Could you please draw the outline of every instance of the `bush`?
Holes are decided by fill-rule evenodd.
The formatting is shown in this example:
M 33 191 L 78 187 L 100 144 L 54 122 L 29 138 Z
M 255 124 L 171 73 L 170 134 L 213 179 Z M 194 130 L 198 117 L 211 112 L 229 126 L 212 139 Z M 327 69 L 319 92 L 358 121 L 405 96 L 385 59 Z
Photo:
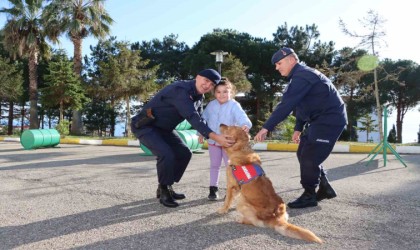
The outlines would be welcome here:
M 351 140 L 351 136 L 349 131 L 346 129 L 344 129 L 338 140 L 341 141 L 349 141 Z M 356 140 L 357 142 L 357 139 Z
M 389 132 L 387 140 L 390 143 L 396 143 L 397 141 L 397 136 L 396 134 L 395 123 L 392 128 Z
M 23 132 L 19 129 L 14 129 L 13 131 L 13 135 L 16 136 L 20 137 Z
M 7 134 L 7 130 L 8 128 L 9 127 L 5 126 L 0 125 L 0 135 L 6 135 Z
M 61 121 L 60 122 L 56 127 L 55 129 L 59 132 L 61 138 L 63 138 L 68 135 L 69 135 L 69 128 L 70 122 L 67 120 L 65 119 Z

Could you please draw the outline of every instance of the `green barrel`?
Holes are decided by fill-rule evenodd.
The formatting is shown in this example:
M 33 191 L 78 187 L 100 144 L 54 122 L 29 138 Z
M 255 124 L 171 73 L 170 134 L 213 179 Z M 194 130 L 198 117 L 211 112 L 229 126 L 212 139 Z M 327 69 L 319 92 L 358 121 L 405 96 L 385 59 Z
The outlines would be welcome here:
M 49 146 L 55 146 L 59 144 L 60 142 L 61 135 L 59 133 L 56 129 L 48 129 L 48 130 L 51 135 L 51 145 Z
M 203 144 L 200 144 L 198 140 L 197 131 L 195 130 L 176 130 L 177 133 L 191 151 L 195 151 L 203 149 L 202 148 Z M 153 154 L 146 146 L 140 143 L 140 148 L 145 152 L 140 155 L 147 156 L 152 156 Z
M 51 137 L 51 135 L 49 131 L 47 130 L 40 129 L 39 132 L 41 133 L 43 140 L 42 145 L 50 145 L 52 140 Z
M 178 134 L 188 147 L 188 148 L 192 150 L 192 151 L 201 149 L 202 148 L 202 144 L 199 143 L 198 138 L 197 131 L 195 130 L 181 130 L 177 131 Z
M 53 129 L 32 129 L 30 130 L 25 130 L 22 134 L 20 140 L 21 144 L 26 150 L 30 149 L 34 149 L 42 147 L 52 147 L 58 145 L 60 142 L 60 135 L 57 130 Z
M 187 130 L 190 134 L 193 139 L 194 137 L 195 147 L 194 145 L 194 150 L 201 150 L 203 145 L 204 144 L 199 143 L 199 139 L 198 141 L 199 136 L 197 134 L 199 133 L 195 130 Z
M 152 156 L 153 154 L 146 146 L 140 143 L 140 147 L 144 152 L 144 153 L 140 155 L 148 156 Z
M 187 130 L 191 128 L 192 127 L 190 123 L 186 120 L 183 121 L 176 126 L 175 130 Z

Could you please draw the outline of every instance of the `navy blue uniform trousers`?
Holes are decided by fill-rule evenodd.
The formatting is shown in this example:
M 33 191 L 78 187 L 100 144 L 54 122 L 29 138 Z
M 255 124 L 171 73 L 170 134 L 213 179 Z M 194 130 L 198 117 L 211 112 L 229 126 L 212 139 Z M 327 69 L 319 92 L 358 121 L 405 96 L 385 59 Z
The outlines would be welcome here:
M 320 176 L 325 174 L 322 164 L 328 157 L 332 151 L 335 144 L 344 129 L 344 126 L 313 125 L 309 125 L 303 132 L 300 138 L 300 141 L 297 152 L 297 157 L 300 165 L 301 183 L 304 189 L 315 189 L 318 185 Z
M 159 184 L 164 185 L 171 185 L 175 182 L 179 182 L 181 179 L 192 157 L 192 152 L 182 140 L 175 131 L 170 131 L 164 130 L 154 127 L 147 127 L 147 133 L 142 133 L 139 137 L 140 143 L 145 145 L 157 158 L 157 171 Z

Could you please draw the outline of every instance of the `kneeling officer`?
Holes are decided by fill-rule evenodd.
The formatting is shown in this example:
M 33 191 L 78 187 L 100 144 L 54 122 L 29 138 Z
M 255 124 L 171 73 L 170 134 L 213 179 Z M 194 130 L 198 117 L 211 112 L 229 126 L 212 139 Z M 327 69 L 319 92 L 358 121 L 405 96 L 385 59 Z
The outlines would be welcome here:
M 177 81 L 165 87 L 160 91 L 143 107 L 142 111 L 132 118 L 131 127 L 132 131 L 140 141 L 144 145 L 157 157 L 157 165 L 158 183 L 157 196 L 160 200 L 160 203 L 168 207 L 176 207 L 179 205 L 175 200 L 185 199 L 185 195 L 175 192 L 172 187 L 173 184 L 180 181 L 192 156 L 192 152 L 177 134 L 174 130 L 179 123 L 186 119 L 192 126 L 196 130 L 205 137 L 214 140 L 221 145 L 227 147 L 231 146 L 234 142 L 222 135 L 217 134 L 210 129 L 201 118 L 202 105 L 204 94 L 210 92 L 220 82 L 221 78 L 220 74 L 213 69 L 206 69 L 199 72 L 195 79 L 187 81 Z

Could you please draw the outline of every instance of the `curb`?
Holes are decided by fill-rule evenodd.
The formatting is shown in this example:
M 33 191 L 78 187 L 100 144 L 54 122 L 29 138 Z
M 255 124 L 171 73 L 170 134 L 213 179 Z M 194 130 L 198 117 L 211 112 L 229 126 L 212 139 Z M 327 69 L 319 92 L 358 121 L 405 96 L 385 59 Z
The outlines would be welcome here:
M 61 144 L 71 144 L 94 145 L 123 146 L 139 147 L 139 140 L 117 139 L 91 140 L 73 138 L 63 138 L 59 140 Z M 268 151 L 297 152 L 298 144 L 272 143 L 255 143 L 253 146 L 253 150 Z M 350 145 L 336 144 L 333 149 L 332 153 L 370 153 L 374 150 L 377 145 Z M 396 152 L 400 154 L 420 154 L 420 146 L 393 146 Z M 11 142 L 20 142 L 20 138 L 10 137 L 0 137 L 0 141 Z M 202 149 L 207 149 L 207 142 L 205 142 Z M 389 150 L 387 150 L 388 153 L 393 153 Z

